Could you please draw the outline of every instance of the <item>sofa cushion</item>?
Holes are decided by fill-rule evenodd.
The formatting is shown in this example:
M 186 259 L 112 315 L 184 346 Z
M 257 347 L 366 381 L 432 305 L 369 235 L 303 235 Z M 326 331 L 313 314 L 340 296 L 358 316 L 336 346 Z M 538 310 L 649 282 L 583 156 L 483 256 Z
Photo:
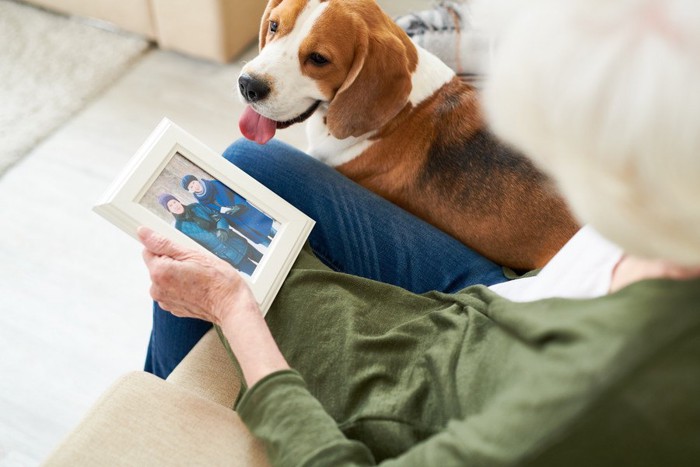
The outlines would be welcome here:
M 228 408 L 198 396 L 189 391 L 144 372 L 133 372 L 122 377 L 100 398 L 77 428 L 71 434 L 54 452 L 44 465 L 50 466 L 103 465 L 115 466 L 132 465 L 214 465 L 259 466 L 268 465 L 262 446 L 249 432 L 236 413 Z

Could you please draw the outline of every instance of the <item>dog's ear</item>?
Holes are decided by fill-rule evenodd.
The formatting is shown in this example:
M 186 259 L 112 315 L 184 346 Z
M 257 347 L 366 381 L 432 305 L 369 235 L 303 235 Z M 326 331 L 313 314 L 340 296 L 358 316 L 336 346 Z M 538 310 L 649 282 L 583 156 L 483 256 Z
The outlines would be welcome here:
M 354 62 L 345 80 L 331 101 L 326 118 L 326 122 L 331 134 L 339 140 L 352 136 L 356 137 L 380 128 L 394 117 L 405 107 L 412 88 L 411 74 L 417 63 L 417 53 L 409 38 L 389 18 L 380 25 L 363 23 L 357 29 Z
M 280 4 L 284 0 L 269 0 L 262 17 L 260 26 L 259 39 L 259 50 L 262 50 L 266 43 L 268 33 L 269 25 L 268 23 L 271 10 Z

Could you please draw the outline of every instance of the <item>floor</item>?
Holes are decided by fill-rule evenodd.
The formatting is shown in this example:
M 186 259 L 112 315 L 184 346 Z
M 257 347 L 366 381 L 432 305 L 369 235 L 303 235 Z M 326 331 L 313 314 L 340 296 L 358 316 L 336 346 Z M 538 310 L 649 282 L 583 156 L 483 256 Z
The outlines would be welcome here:
M 217 151 L 222 151 L 230 142 L 240 137 L 236 120 L 242 109 L 232 90 L 242 62 L 255 54 L 253 48 L 233 64 L 219 65 L 160 50 L 149 51 L 125 76 L 38 146 L 24 160 L 0 179 L 0 211 L 3 217 L 0 233 L 0 402 L 0 467 L 38 465 L 78 422 L 92 404 L 120 374 L 141 369 L 150 328 L 149 282 L 137 242 L 92 212 L 90 208 L 161 118 L 167 116 Z M 391 15 L 426 5 L 426 0 L 392 2 L 380 1 Z M 306 145 L 301 126 L 277 133 L 279 138 L 302 148 Z

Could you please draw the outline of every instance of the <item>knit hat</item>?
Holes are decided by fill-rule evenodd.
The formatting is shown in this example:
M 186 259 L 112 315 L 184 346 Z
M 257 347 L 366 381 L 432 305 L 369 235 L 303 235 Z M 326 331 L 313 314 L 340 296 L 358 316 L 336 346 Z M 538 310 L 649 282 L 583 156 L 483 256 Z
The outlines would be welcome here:
M 175 200 L 179 202 L 179 200 L 172 195 L 168 193 L 163 193 L 159 195 L 158 196 L 158 201 L 167 211 L 168 207 L 167 205 L 170 200 Z
M 192 181 L 196 181 L 198 180 L 194 175 L 188 174 L 183 177 L 181 181 L 181 186 L 186 190 L 187 190 L 189 185 Z

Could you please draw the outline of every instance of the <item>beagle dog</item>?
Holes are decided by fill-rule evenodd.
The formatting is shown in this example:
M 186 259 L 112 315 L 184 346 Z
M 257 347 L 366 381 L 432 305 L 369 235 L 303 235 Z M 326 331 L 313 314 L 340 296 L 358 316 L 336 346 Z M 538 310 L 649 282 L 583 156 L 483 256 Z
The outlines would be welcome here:
M 475 89 L 458 78 L 453 71 L 432 54 L 420 48 L 371 0 L 269 0 L 261 22 L 258 56 L 244 66 L 238 80 L 240 96 L 247 106 L 238 123 L 244 136 L 263 144 L 272 138 L 277 130 L 307 120 L 308 152 L 360 184 L 441 229 L 498 264 L 522 271 L 542 267 L 580 227 L 547 177 L 526 158 L 499 143 L 487 129 Z

